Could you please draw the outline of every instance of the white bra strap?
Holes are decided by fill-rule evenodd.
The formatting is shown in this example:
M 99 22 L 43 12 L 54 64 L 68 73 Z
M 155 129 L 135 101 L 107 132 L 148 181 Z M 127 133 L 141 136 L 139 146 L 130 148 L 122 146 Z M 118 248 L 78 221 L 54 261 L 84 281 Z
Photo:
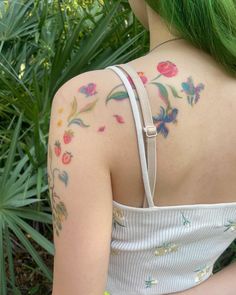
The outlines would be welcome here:
M 148 174 L 147 163 L 145 150 L 145 146 L 143 138 L 143 129 L 141 124 L 141 120 L 138 107 L 136 100 L 136 98 L 134 92 L 128 79 L 121 69 L 120 69 L 116 66 L 110 66 L 106 68 L 114 71 L 120 78 L 124 84 L 129 96 L 135 122 L 138 140 L 139 154 L 140 154 L 141 168 L 143 177 L 145 192 L 149 207 L 155 207 L 150 187 L 149 179 Z
M 132 80 L 136 90 L 139 100 L 142 113 L 144 127 L 143 128 L 147 145 L 147 160 L 149 180 L 152 195 L 154 199 L 155 189 L 157 164 L 156 163 L 156 142 L 157 132 L 156 127 L 153 122 L 152 114 L 148 96 L 148 94 L 138 73 L 128 64 L 120 64 L 119 67 L 125 70 L 125 72 L 129 75 Z M 146 207 L 146 197 L 144 194 L 144 200 L 143 207 Z

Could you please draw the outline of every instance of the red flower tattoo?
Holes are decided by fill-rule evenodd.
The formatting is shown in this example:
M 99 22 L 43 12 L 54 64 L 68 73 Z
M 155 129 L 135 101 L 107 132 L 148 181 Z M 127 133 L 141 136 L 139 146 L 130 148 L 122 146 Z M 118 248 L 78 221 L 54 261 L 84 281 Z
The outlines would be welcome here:
M 171 77 L 175 76 L 178 72 L 178 70 L 175 64 L 169 61 L 164 61 L 166 62 L 162 62 L 158 63 L 157 68 L 158 72 L 166 77 Z

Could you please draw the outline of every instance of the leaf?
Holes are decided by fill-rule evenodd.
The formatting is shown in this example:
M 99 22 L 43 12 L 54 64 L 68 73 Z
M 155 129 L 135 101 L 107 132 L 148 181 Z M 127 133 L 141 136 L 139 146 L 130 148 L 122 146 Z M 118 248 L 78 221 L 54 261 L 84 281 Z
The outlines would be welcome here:
M 83 119 L 78 118 L 74 118 L 76 119 L 72 119 L 69 123 L 68 126 L 70 126 L 72 124 L 76 124 L 82 127 L 90 127 L 90 125 L 86 125 L 82 120 Z
M 52 255 L 54 254 L 54 247 L 52 242 L 50 241 L 39 232 L 21 218 L 18 216 L 14 214 L 11 214 L 11 218 L 14 219 L 15 223 L 30 235 L 31 238 L 39 245 Z
M 25 219 L 27 219 L 37 221 L 43 223 L 47 223 L 51 224 L 52 222 L 52 218 L 51 214 L 37 211 L 33 209 L 28 208 L 30 207 L 27 207 L 23 208 L 11 208 L 11 212 L 12 212 L 16 215 Z
M 67 120 L 70 121 L 71 118 L 76 114 L 77 108 L 77 101 L 75 96 L 74 99 L 71 105 L 71 111 L 69 115 Z
M 123 91 L 118 91 L 109 96 L 106 100 L 106 104 L 107 104 L 109 100 L 114 99 L 118 101 L 120 101 L 124 99 L 127 99 L 129 97 L 127 92 Z
M 160 96 L 161 98 L 167 106 L 170 106 L 170 103 L 168 97 L 168 93 L 165 86 L 163 84 L 154 82 L 155 83 L 150 83 L 156 85 L 158 87 Z
M 15 285 L 15 278 L 14 267 L 12 243 L 10 239 L 10 235 L 8 227 L 6 225 L 5 230 L 5 234 L 6 246 L 6 250 L 8 257 L 8 270 L 10 274 L 10 280 L 11 288 L 15 290 L 15 291 L 17 290 L 18 291 L 14 293 L 17 295 L 21 295 Z
M 63 215 L 66 219 L 68 217 L 68 213 L 64 203 L 60 201 L 56 206 L 56 210 L 59 217 L 61 219 Z
M 64 171 L 58 175 L 59 179 L 65 184 L 66 187 L 68 183 L 68 175 L 66 171 Z
M 167 84 L 167 85 L 171 90 L 174 97 L 179 98 L 184 98 L 180 96 L 179 96 L 176 89 L 174 88 L 176 87 Z
M 74 59 L 73 57 L 63 72 L 63 74 L 57 70 L 56 76 L 57 77 L 53 76 L 53 80 L 55 81 L 55 88 L 58 88 L 62 83 L 76 75 L 80 71 L 84 71 L 84 69 L 90 63 L 92 58 L 104 50 L 103 44 L 107 41 L 108 37 L 113 36 L 111 23 L 114 16 L 119 10 L 121 4 L 120 1 L 116 1 L 113 4 L 109 5 L 109 13 L 100 18 L 96 23 L 95 29 L 93 29 L 91 34 L 86 38 L 82 38 L 79 48 L 74 55 Z M 77 39 L 75 44 L 72 48 L 68 55 L 68 59 L 64 61 L 68 61 L 74 48 L 76 48 L 78 40 Z M 78 32 L 76 36 L 81 33 L 81 28 L 78 28 Z M 67 42 L 71 39 L 67 37 Z M 119 26 L 114 29 L 118 30 Z M 106 5 L 103 6 L 106 7 Z
M 10 172 L 12 168 L 14 160 L 16 153 L 16 149 L 18 144 L 18 140 L 20 132 L 23 119 L 23 113 L 20 113 L 20 115 L 18 119 L 17 124 L 14 130 L 13 135 L 11 139 L 9 148 L 8 153 L 7 159 L 5 163 L 5 166 L 3 171 L 2 176 L 0 183 L 0 187 L 4 187 L 8 178 L 9 178 Z
M 41 202 L 43 200 L 39 199 L 41 200 L 37 199 L 31 199 L 19 200 L 13 199 L 11 200 L 7 203 L 7 205 L 8 207 L 13 206 L 15 208 L 27 206 L 27 205 L 32 204 L 37 202 Z
M 12 230 L 19 240 L 23 245 L 31 256 L 32 256 L 33 260 L 36 262 L 40 269 L 48 279 L 52 282 L 52 272 L 43 261 L 41 257 L 38 253 L 37 251 L 23 233 L 18 226 L 19 225 L 14 222 L 14 218 L 13 221 L 11 215 L 8 214 L 7 218 L 8 216 L 7 222 L 11 230 Z
M 0 270 L 1 268 L 0 277 L 1 282 L 0 287 L 0 293 L 4 295 L 8 294 L 7 293 L 7 286 L 6 281 L 7 283 L 6 276 L 6 269 L 5 265 L 6 261 L 5 259 L 4 242 L 4 234 L 3 236 L 4 231 L 3 231 L 5 227 L 5 221 L 0 214 Z
M 98 100 L 97 98 L 94 102 L 87 103 L 78 113 L 78 114 L 84 112 L 86 112 L 92 110 L 95 106 Z

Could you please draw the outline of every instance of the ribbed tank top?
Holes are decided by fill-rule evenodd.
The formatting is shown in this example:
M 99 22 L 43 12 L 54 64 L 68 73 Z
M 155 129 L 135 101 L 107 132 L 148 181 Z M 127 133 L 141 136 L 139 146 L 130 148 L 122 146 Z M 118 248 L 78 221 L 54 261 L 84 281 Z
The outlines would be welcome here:
M 193 287 L 208 279 L 212 274 L 214 264 L 219 257 L 236 238 L 236 202 L 228 203 L 181 205 L 156 207 L 153 202 L 148 177 L 145 149 L 140 116 L 135 94 L 124 70 L 117 65 L 108 68 L 114 71 L 120 78 L 128 92 L 136 127 L 143 180 L 149 208 L 138 208 L 120 204 L 113 200 L 113 221 L 109 265 L 105 294 L 116 295 L 127 295 L 166 294 L 183 291 Z

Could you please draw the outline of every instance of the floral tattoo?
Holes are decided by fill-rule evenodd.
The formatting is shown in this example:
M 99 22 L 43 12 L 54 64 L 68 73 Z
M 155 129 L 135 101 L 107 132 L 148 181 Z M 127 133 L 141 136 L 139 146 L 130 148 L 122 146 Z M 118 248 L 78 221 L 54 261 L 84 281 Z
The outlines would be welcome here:
M 75 124 L 81 127 L 90 127 L 90 125 L 86 124 L 78 115 L 92 110 L 95 106 L 98 100 L 97 98 L 95 101 L 91 102 L 88 103 L 79 110 L 78 109 L 77 99 L 74 96 L 74 99 L 71 105 L 71 111 L 67 119 L 68 124 L 67 125 L 68 127 L 73 124 Z
M 177 66 L 172 62 L 167 60 L 158 63 L 156 67 L 157 75 L 151 80 L 146 77 L 145 73 L 141 71 L 137 73 L 141 80 L 144 86 L 149 85 L 156 86 L 158 95 L 163 104 L 160 108 L 160 112 L 152 116 L 154 124 L 156 127 L 157 133 L 161 134 L 165 139 L 169 133 L 169 123 L 177 124 L 177 120 L 179 115 L 179 110 L 173 106 L 169 97 L 171 93 L 174 98 L 184 100 L 185 96 L 188 103 L 192 108 L 199 100 L 201 91 L 206 87 L 203 83 L 195 84 L 191 76 L 187 77 L 186 81 L 181 83 L 181 87 L 178 91 L 171 83 L 164 83 L 157 80 L 162 76 L 170 79 L 179 73 Z M 49 146 L 50 175 L 48 177 L 52 200 L 52 215 L 57 237 L 62 227 L 62 221 L 68 217 L 68 213 L 65 204 L 61 200 L 60 196 L 56 193 L 54 183 L 56 175 L 66 188 L 70 180 L 68 174 L 65 170 L 61 170 L 57 168 L 52 169 L 52 159 L 53 155 L 60 160 L 65 167 L 73 161 L 73 155 L 68 149 L 62 150 L 62 143 L 66 147 L 74 140 L 75 134 L 71 127 L 78 126 L 84 128 L 92 127 L 82 119 L 81 115 L 94 109 L 99 99 L 97 98 L 93 101 L 86 102 L 82 107 L 79 108 L 76 97 L 74 97 L 72 102 L 70 111 L 66 119 L 67 120 L 66 129 L 64 132 L 61 140 L 55 140 L 53 148 Z M 123 82 L 113 88 L 106 97 L 105 104 L 106 105 L 112 101 L 122 101 L 129 98 L 129 96 L 126 90 L 120 90 L 123 86 Z M 91 82 L 78 88 L 78 92 L 80 95 L 84 95 L 86 100 L 96 97 L 97 92 L 97 85 Z M 125 124 L 125 118 L 120 114 L 112 114 L 114 120 L 119 124 Z M 104 133 L 106 129 L 106 125 L 100 125 L 96 130 L 97 133 Z M 135 91 L 135 86 L 129 74 L 127 77 L 131 86 Z M 58 117 L 57 126 L 59 127 L 63 127 L 63 120 Z M 62 108 L 58 109 L 59 114 L 63 113 L 64 109 Z M 231 223 L 229 226 L 232 227 Z
M 67 128 L 64 132 L 61 140 L 57 139 L 54 143 L 54 156 L 59 159 L 62 164 L 66 166 L 72 162 L 73 156 L 67 149 L 63 151 L 62 144 L 68 146 L 73 140 L 75 135 L 74 131 L 69 127 L 76 125 L 85 128 L 91 126 L 88 124 L 86 124 L 80 116 L 80 114 L 90 111 L 94 108 L 98 100 L 98 97 L 95 101 L 87 103 L 79 109 L 77 104 L 77 100 L 75 96 L 71 104 L 71 109 L 67 118 Z M 51 198 L 52 209 L 52 213 L 53 223 L 57 237 L 62 229 L 62 223 L 68 216 L 68 212 L 64 202 L 62 202 L 61 198 L 58 194 L 55 189 L 55 179 L 56 175 L 61 182 L 67 187 L 69 180 L 68 174 L 65 170 L 61 170 L 57 168 L 52 169 L 52 163 L 53 151 L 51 146 L 49 144 L 49 168 L 50 172 L 48 175 L 48 179 Z M 85 94 L 86 98 L 97 94 L 96 87 L 96 83 L 89 83 L 88 85 L 80 87 L 78 91 L 80 93 Z M 57 126 L 59 127 L 63 126 L 63 121 L 60 117 L 57 122 Z M 98 132 L 102 132 L 105 130 L 105 126 L 101 126 L 98 130 Z M 64 112 L 63 107 L 58 110 L 59 115 Z M 122 121 L 120 117 L 116 119 Z
M 87 97 L 97 94 L 96 88 L 96 84 L 94 83 L 90 83 L 87 85 L 83 86 L 79 88 L 79 92 L 85 94 L 86 96 Z
M 65 204 L 61 200 L 60 196 L 56 193 L 55 188 L 55 180 L 56 174 L 58 178 L 67 188 L 69 178 L 67 172 L 63 170 L 61 171 L 60 169 L 56 168 L 52 169 L 52 157 L 53 155 L 51 146 L 49 144 L 49 165 L 50 173 L 46 174 L 48 175 L 49 190 L 50 190 L 52 209 L 52 218 L 56 234 L 58 237 L 62 227 L 62 222 L 68 217 L 68 213 Z M 57 142 L 57 146 L 54 147 L 54 151 L 56 156 L 60 156 L 61 152 L 61 148 L 60 147 L 58 148 L 59 141 L 55 141 Z
M 167 125 L 171 123 L 177 124 L 177 117 L 179 113 L 178 109 L 175 107 L 173 107 L 169 98 L 169 92 L 171 92 L 172 96 L 177 99 L 185 99 L 182 97 L 174 86 L 169 84 L 158 82 L 158 79 L 162 76 L 169 78 L 175 77 L 179 71 L 176 65 L 170 61 L 165 61 L 158 63 L 156 68 L 158 75 L 149 82 L 148 79 L 143 72 L 137 72 L 144 86 L 148 84 L 154 85 L 158 91 L 158 95 L 162 101 L 164 105 L 160 107 L 160 113 L 153 116 L 153 121 L 156 128 L 157 132 L 166 138 L 169 133 L 169 129 Z M 181 87 L 180 92 L 186 95 L 188 104 L 192 106 L 197 103 L 200 97 L 200 93 L 205 87 L 204 83 L 200 83 L 194 86 L 193 78 L 189 76 L 186 82 L 181 83 Z M 117 101 L 121 101 L 129 98 L 127 91 L 117 90 L 124 84 L 119 84 L 112 89 L 107 96 L 105 103 L 107 105 L 109 101 L 113 100 Z M 135 89 L 135 86 L 130 76 L 128 75 L 128 79 L 133 89 Z

